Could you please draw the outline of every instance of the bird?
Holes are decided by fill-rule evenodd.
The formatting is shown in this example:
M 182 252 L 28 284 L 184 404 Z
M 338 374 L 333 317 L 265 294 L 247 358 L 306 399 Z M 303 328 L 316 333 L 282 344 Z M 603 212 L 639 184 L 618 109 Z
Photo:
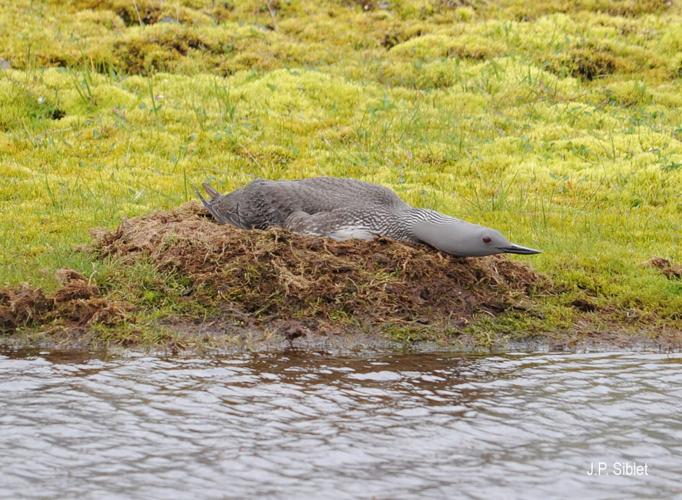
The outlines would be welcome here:
M 306 235 L 322 236 L 342 241 L 350 239 L 371 240 L 377 237 L 384 237 L 400 241 L 428 245 L 447 254 L 462 257 L 475 257 L 505 253 L 531 255 L 542 251 L 512 243 L 497 230 L 472 223 L 429 209 L 411 207 L 389 188 L 350 178 L 332 177 L 315 177 L 298 180 L 276 180 L 256 179 L 243 187 L 224 195 L 207 183 L 201 184 L 210 199 L 205 199 L 199 191 L 195 190 L 201 202 L 217 223 L 230 225 L 244 229 L 263 229 L 278 227 Z

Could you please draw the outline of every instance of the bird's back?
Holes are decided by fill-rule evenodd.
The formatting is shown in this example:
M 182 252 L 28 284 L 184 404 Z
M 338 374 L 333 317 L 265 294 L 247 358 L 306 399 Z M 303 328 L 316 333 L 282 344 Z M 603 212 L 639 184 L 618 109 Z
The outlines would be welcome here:
M 311 215 L 351 207 L 366 206 L 370 211 L 374 208 L 393 209 L 397 210 L 407 206 L 393 191 L 384 187 L 352 179 L 329 177 L 319 177 L 293 181 L 256 180 L 239 190 L 222 198 L 232 197 L 230 204 L 238 213 L 239 226 L 247 228 L 258 228 L 262 229 L 272 226 L 283 226 L 288 217 L 295 212 L 303 212 Z

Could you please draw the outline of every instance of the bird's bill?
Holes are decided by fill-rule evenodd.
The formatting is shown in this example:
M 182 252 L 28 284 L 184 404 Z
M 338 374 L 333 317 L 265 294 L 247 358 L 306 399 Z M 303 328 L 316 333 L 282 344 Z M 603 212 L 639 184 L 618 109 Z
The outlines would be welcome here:
M 538 250 L 514 244 L 504 247 L 500 247 L 499 249 L 506 253 L 522 254 L 525 255 L 536 254 L 543 253 L 539 250 Z

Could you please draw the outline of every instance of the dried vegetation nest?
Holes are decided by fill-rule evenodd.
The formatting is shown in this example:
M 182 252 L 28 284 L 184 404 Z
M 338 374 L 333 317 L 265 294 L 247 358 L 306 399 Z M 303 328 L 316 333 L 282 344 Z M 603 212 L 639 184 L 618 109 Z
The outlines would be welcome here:
M 311 319 L 330 321 L 344 319 L 373 325 L 409 323 L 462 325 L 478 312 L 499 313 L 527 298 L 535 289 L 544 285 L 544 280 L 526 266 L 501 256 L 482 258 L 456 258 L 423 246 L 408 245 L 385 239 L 339 242 L 324 238 L 303 236 L 280 230 L 245 230 L 215 224 L 197 203 L 190 202 L 174 210 L 155 213 L 126 221 L 117 230 L 96 235 L 95 251 L 102 257 L 113 257 L 125 263 L 147 258 L 161 270 L 174 272 L 192 280 L 194 300 L 205 300 L 206 292 L 213 298 L 253 317 L 270 320 Z

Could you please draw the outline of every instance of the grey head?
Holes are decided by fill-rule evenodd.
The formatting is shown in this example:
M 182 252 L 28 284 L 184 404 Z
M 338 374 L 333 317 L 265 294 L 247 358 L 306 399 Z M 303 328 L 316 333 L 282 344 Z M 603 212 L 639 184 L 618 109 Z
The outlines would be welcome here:
M 512 243 L 496 230 L 449 217 L 444 217 L 440 220 L 435 221 L 427 220 L 419 220 L 412 225 L 411 234 L 414 238 L 430 245 L 446 253 L 457 256 L 485 256 L 503 253 L 509 253 L 529 255 L 542 253 L 541 251 Z

